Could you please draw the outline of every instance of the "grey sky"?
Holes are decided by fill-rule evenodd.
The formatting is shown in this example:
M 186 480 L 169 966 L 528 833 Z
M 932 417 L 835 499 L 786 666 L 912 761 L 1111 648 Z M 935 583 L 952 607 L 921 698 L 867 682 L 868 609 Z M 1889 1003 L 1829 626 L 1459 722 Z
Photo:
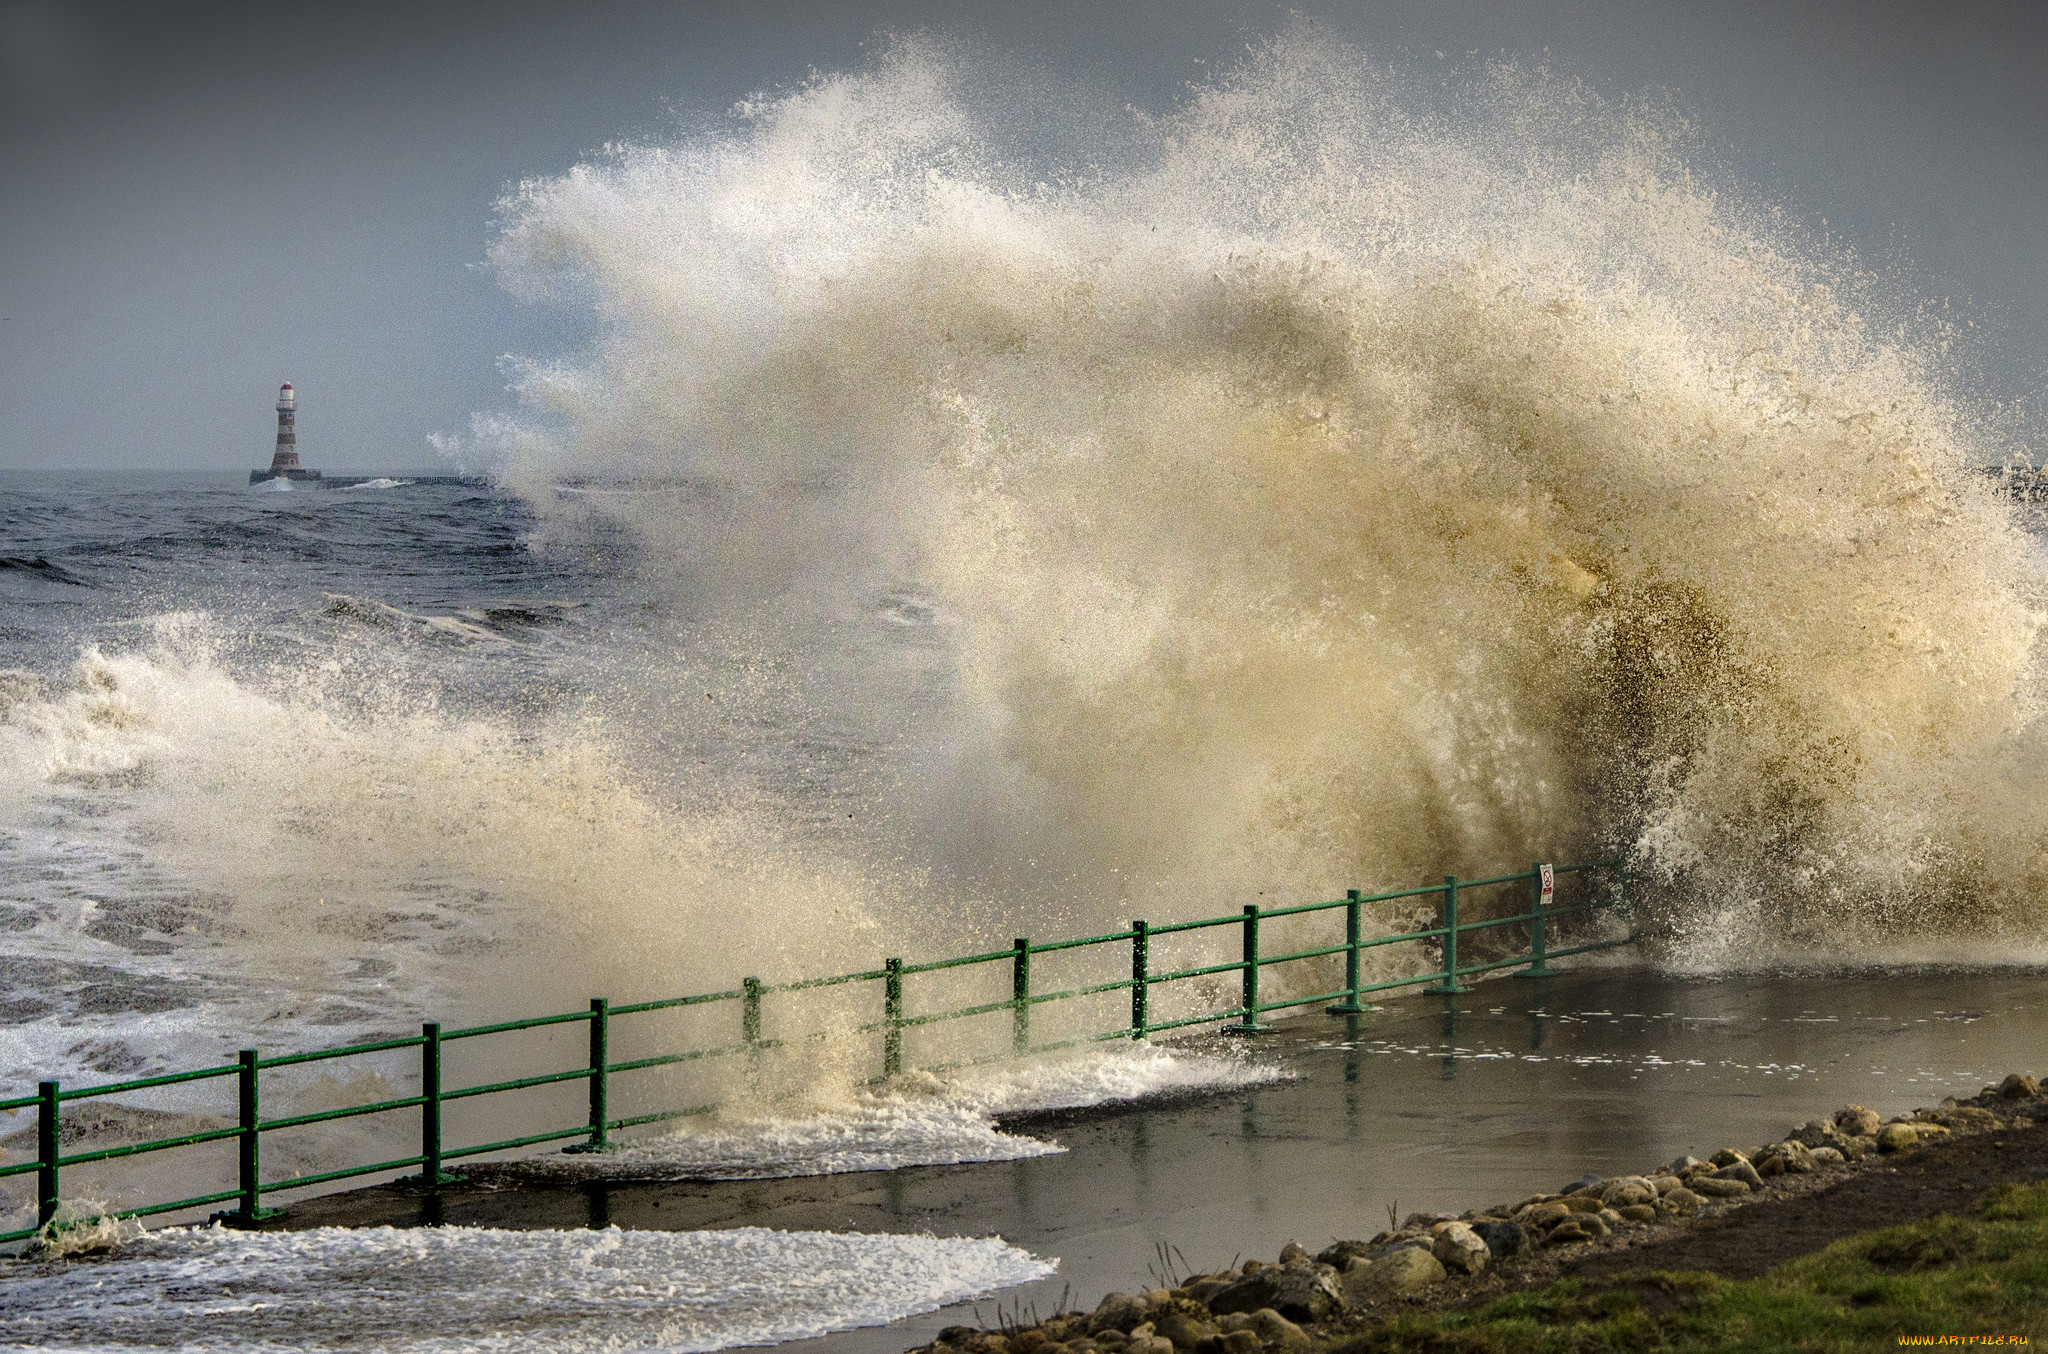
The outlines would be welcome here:
M 1520 0 L 1473 3 L 1008 3 L 440 4 L 103 4 L 0 0 L 0 467 L 242 468 L 267 463 L 275 384 L 289 378 L 300 388 L 300 445 L 308 463 L 332 470 L 426 468 L 428 433 L 463 431 L 473 410 L 505 407 L 498 355 L 559 348 L 563 318 L 512 303 L 480 268 L 493 200 L 517 178 L 560 172 L 603 141 L 663 132 L 674 114 L 715 114 L 751 92 L 862 64 L 879 31 L 936 28 L 1062 70 L 1143 107 L 1170 107 L 1187 85 L 1300 14 L 1380 54 L 1434 62 L 1436 52 L 1542 56 L 1610 96 L 1659 88 L 1698 120 L 1750 181 L 1872 257 L 1910 256 L 1917 289 L 1968 304 L 1984 331 L 1985 389 L 2000 399 L 2037 400 L 2048 365 L 2048 12 L 2033 4 L 1639 4 Z

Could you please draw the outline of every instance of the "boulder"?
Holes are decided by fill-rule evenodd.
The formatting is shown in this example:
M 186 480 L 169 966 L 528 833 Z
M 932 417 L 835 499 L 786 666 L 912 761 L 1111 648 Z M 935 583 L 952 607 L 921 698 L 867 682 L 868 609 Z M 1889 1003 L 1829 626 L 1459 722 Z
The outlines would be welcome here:
M 1547 1247 L 1593 1241 L 1600 1233 L 1594 1229 L 1600 1226 L 1596 1215 L 1586 1214 L 1576 1214 L 1562 1220 L 1545 1235 L 1543 1245 Z
M 1491 1260 L 1491 1252 L 1485 1241 L 1475 1233 L 1469 1225 L 1462 1222 L 1452 1222 L 1442 1227 L 1437 1233 L 1432 1250 L 1434 1257 L 1450 1272 L 1473 1274 L 1481 1272 Z
M 1833 1115 L 1833 1125 L 1840 1132 L 1848 1136 L 1872 1137 L 1881 1129 L 1881 1118 L 1873 1111 L 1861 1105 L 1851 1104 L 1840 1109 Z
M 1526 1227 L 1543 1228 L 1550 1226 L 1571 1215 L 1573 1210 L 1562 1202 L 1553 1201 L 1528 1206 L 1517 1215 L 1517 1219 Z
M 1600 1196 L 1603 1203 L 1618 1210 L 1624 1207 L 1649 1204 L 1656 1198 L 1656 1188 L 1650 1181 L 1642 1177 L 1623 1177 L 1606 1182 Z
M 1147 1319 L 1149 1306 L 1144 1299 L 1123 1292 L 1112 1292 L 1105 1296 L 1088 1320 L 1088 1328 L 1092 1334 L 1112 1330 L 1127 1334 Z
M 1675 1191 L 1684 1188 L 1684 1181 L 1675 1175 L 1659 1175 L 1653 1182 L 1656 1192 L 1660 1198 L 1666 1196 Z
M 1696 1213 L 1705 1201 L 1700 1194 L 1689 1188 L 1682 1187 L 1673 1190 L 1661 1196 L 1657 1206 L 1659 1210 L 1681 1216 Z
M 1189 1281 L 1184 1287 L 1189 1298 L 1194 1301 L 1206 1305 L 1213 1296 L 1227 1287 L 1236 1280 L 1232 1278 L 1218 1277 L 1207 1277 Z
M 1221 1354 L 1260 1354 L 1262 1346 L 1255 1332 L 1249 1329 L 1242 1329 L 1224 1335 L 1220 1337 Z
M 1532 1250 L 1528 1230 L 1519 1222 L 1497 1219 L 1482 1219 L 1471 1224 L 1472 1230 L 1487 1246 L 1494 1260 L 1498 1261 L 1515 1258 Z
M 1649 1223 L 1655 1221 L 1658 1215 L 1657 1209 L 1651 1204 L 1633 1204 L 1621 1206 L 1615 1210 L 1618 1216 L 1627 1221 L 1638 1223 Z
M 1442 1281 L 1447 1277 L 1447 1271 L 1429 1250 L 1418 1247 L 1401 1247 L 1365 1265 L 1355 1264 L 1343 1276 L 1344 1289 L 1349 1302 L 1358 1303 L 1377 1301 L 1419 1290 Z
M 1300 1244 L 1291 1241 L 1282 1247 L 1279 1256 L 1279 1263 L 1283 1266 L 1296 1261 L 1310 1259 L 1310 1254 Z
M 2040 1085 L 2036 1078 L 2028 1074 L 2016 1072 L 2007 1076 L 1996 1089 L 1996 1096 L 2002 1100 L 2011 1100 L 2032 1098 L 2040 1094 Z
M 1740 1179 L 1710 1175 L 1697 1178 L 1688 1183 L 1688 1190 L 1697 1196 L 1720 1198 L 1745 1196 L 1752 1192 L 1751 1185 Z
M 1752 1163 L 1746 1158 L 1730 1164 L 1715 1172 L 1712 1178 L 1719 1179 L 1739 1180 L 1754 1190 L 1763 1188 L 1763 1180 Z
M 1893 1122 L 1883 1126 L 1878 1135 L 1877 1144 L 1879 1152 L 1889 1153 L 1910 1149 L 1918 1144 L 1923 1126 L 1905 1122 Z
M 1311 1342 L 1307 1333 L 1280 1313 L 1271 1309 L 1263 1309 L 1249 1315 L 1248 1323 L 1243 1329 L 1254 1335 L 1264 1349 L 1274 1351 L 1289 1351 L 1306 1348 Z
M 1845 1163 L 1845 1154 L 1834 1146 L 1823 1145 L 1811 1149 L 1810 1158 L 1817 1167 L 1839 1165 Z
M 1710 1159 L 1710 1164 L 1717 1168 L 1726 1168 L 1748 1160 L 1747 1155 L 1733 1148 L 1719 1150 Z
M 1202 1340 L 1220 1333 L 1219 1328 L 1212 1323 L 1198 1320 L 1183 1312 L 1173 1311 L 1156 1323 L 1155 1333 L 1169 1341 L 1177 1350 L 1190 1351 Z
M 1418 1213 L 1410 1214 L 1403 1222 L 1401 1230 L 1405 1232 L 1412 1231 L 1426 1231 L 1436 1223 L 1454 1220 L 1452 1215 L 1437 1213 Z
M 1348 1301 L 1332 1267 L 1302 1259 L 1285 1265 L 1266 1267 L 1244 1276 L 1213 1296 L 1207 1306 L 1217 1314 L 1246 1313 L 1269 1308 L 1296 1322 L 1319 1322 L 1344 1310 Z
M 1354 1258 L 1369 1256 L 1378 1243 L 1356 1240 L 1339 1240 L 1313 1257 L 1317 1263 L 1328 1265 L 1342 1272 Z
M 1754 1158 L 1751 1164 L 1760 1177 L 1768 1177 L 1787 1173 L 1798 1174 L 1810 1173 L 1814 1168 L 1813 1158 L 1807 1145 L 1796 1139 L 1788 1139 L 1780 1143 L 1772 1144 Z
M 1130 1340 L 1125 1347 L 1125 1354 L 1175 1354 L 1175 1346 L 1168 1340 L 1157 1335 Z
M 1598 1213 L 1604 1206 L 1596 1192 L 1584 1192 L 1568 1196 L 1558 1201 L 1571 1211 L 1578 1213 Z
M 1682 1178 L 1689 1173 L 1696 1171 L 1708 1165 L 1699 1159 L 1690 1155 L 1683 1155 L 1675 1160 L 1666 1168 L 1672 1176 Z

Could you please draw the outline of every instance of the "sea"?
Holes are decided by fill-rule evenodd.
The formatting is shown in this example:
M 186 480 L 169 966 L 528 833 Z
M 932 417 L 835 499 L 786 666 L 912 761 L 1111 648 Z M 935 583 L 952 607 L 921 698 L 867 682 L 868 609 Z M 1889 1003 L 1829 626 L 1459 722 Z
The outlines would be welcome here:
M 449 474 L 320 487 L 210 472 L 8 471 L 0 493 L 0 1097 L 416 1033 L 423 1020 L 457 1026 L 837 974 L 1166 922 L 1563 863 L 1620 861 L 1630 909 L 1556 999 L 1500 979 L 1449 1013 L 1399 1006 L 1389 1031 L 1098 1045 L 1007 1063 L 1008 1020 L 916 1028 L 898 1081 L 878 1088 L 872 984 L 776 996 L 763 1019 L 795 1054 L 652 1076 L 621 1103 L 723 1102 L 717 1116 L 640 1132 L 624 1155 L 642 1176 L 734 1181 L 1006 1170 L 1061 1203 L 888 1213 L 868 1232 L 805 1213 L 803 1226 L 463 1228 L 279 1235 L 113 1228 L 97 1261 L 9 1278 L 0 1336 L 67 1347 L 718 1348 L 878 1331 L 872 1351 L 991 1295 L 1129 1284 L 1154 1244 L 1271 1243 L 1444 1187 L 1429 1170 L 1459 1162 L 1459 1186 L 1527 1193 L 1633 1148 L 1677 1149 L 1823 1113 L 1827 1098 L 1968 1094 L 2039 1042 L 2034 984 L 2048 960 L 2048 747 L 2042 641 L 2048 593 L 2038 513 L 1984 471 L 2026 451 L 2026 431 L 1977 399 L 1941 318 L 1728 177 L 1682 116 L 1513 64 L 1447 86 L 1295 29 L 1190 92 L 1180 109 L 1080 132 L 1012 72 L 922 38 L 663 139 L 617 145 L 500 201 L 488 267 L 515 297 L 571 314 L 588 343 L 507 359 L 507 401 L 434 442 Z M 1180 1203 L 1147 1225 L 1159 1160 L 1092 1120 L 1029 1119 L 1119 1107 L 1162 1134 L 1237 1144 L 1236 1211 Z M 265 1085 L 278 1114 L 411 1093 L 404 1056 L 366 1055 Z M 279 1172 L 400 1154 L 410 1128 L 350 1119 L 264 1147 Z M 79 1134 L 228 1122 L 225 1082 L 126 1097 Z M 451 1108 L 451 1132 L 511 1136 L 575 1111 L 571 1086 L 501 1109 Z M 164 1182 L 128 1162 L 67 1174 L 68 1216 L 88 1218 Z M 912 1010 L 1001 1001 L 1007 969 L 917 977 Z M 729 1002 L 619 1037 L 642 1052 L 735 1035 Z M 510 1077 L 580 1056 L 567 1027 L 453 1070 Z M 1044 1011 L 1046 1039 L 1116 1027 L 1114 992 Z M 1297 1188 L 1288 1141 L 1341 1151 L 1342 1187 Z M 1159 996 L 1155 1020 L 1229 1004 L 1215 974 Z M 1185 933 L 1171 961 L 1202 969 L 1237 957 L 1225 931 Z M 1430 972 L 1434 956 L 1415 944 L 1370 953 L 1369 982 Z M 1127 961 L 1076 950 L 1040 977 L 1087 987 Z M 1271 978 L 1269 998 L 1335 987 L 1339 958 Z M 1371 912 L 1373 935 L 1429 923 L 1428 900 Z M 384 1310 L 335 1304 L 364 1285 L 419 1298 Z M 0 1123 L 10 1162 L 34 1150 L 29 1114 Z M 1255 1133 L 1255 1107 L 1284 1105 L 1293 1136 Z M 214 1189 L 227 1157 L 165 1169 Z M 618 1163 L 593 1155 L 558 1167 L 615 1180 Z M 1273 943 L 1329 944 L 1298 918 Z

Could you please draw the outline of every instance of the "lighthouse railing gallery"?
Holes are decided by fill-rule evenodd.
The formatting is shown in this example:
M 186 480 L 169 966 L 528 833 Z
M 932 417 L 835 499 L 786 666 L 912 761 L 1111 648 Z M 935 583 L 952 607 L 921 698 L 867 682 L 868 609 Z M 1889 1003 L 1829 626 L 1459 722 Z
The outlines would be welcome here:
M 1551 927 L 1570 917 L 1607 909 L 1626 917 L 1626 881 L 1620 861 L 1598 861 L 1467 880 L 1447 875 L 1441 883 L 1273 909 L 1246 904 L 1239 914 L 1155 925 L 1139 919 L 1120 932 L 1045 942 L 1018 937 L 1010 948 L 913 964 L 893 956 L 871 970 L 778 983 L 747 977 L 728 990 L 626 1004 L 593 998 L 588 1009 L 458 1029 L 426 1022 L 417 1036 L 277 1055 L 246 1049 L 230 1064 L 82 1087 L 42 1081 L 36 1095 L 0 1100 L 0 1111 L 36 1110 L 37 1157 L 0 1166 L 0 1178 L 35 1173 L 38 1225 L 0 1234 L 0 1242 L 25 1241 L 56 1218 L 64 1170 L 231 1139 L 236 1148 L 236 1187 L 119 1210 L 111 1216 L 140 1217 L 232 1204 L 215 1216 L 231 1224 L 250 1224 L 283 1211 L 264 1206 L 265 1196 L 418 1167 L 414 1182 L 430 1186 L 459 1180 L 442 1169 L 450 1161 L 577 1138 L 568 1151 L 605 1151 L 621 1130 L 712 1112 L 717 1104 L 699 1104 L 615 1117 L 611 1107 L 612 1078 L 659 1067 L 771 1049 L 785 1042 L 764 1035 L 767 998 L 854 985 L 879 984 L 879 1018 L 857 1022 L 854 1032 L 878 1037 L 881 1080 L 903 1071 L 905 1032 L 945 1022 L 1008 1015 L 1008 1057 L 1213 1023 L 1234 1034 L 1270 1029 L 1263 1016 L 1325 1004 L 1332 1015 L 1366 1014 L 1368 994 L 1410 987 L 1451 997 L 1469 991 L 1462 979 L 1497 970 L 1521 968 L 1518 978 L 1546 976 L 1552 959 L 1627 943 L 1627 939 L 1596 939 L 1559 947 Z M 238 1112 L 232 1126 L 65 1154 L 61 1126 L 66 1104 L 224 1078 L 236 1079 Z M 264 1180 L 262 1135 L 316 1124 L 417 1109 L 420 1147 L 417 1154 Z M 261 1094 L 264 1073 L 393 1051 L 418 1050 L 416 1094 L 266 1119 Z M 442 1053 L 449 1044 L 577 1023 L 587 1027 L 589 1057 L 579 1065 L 519 1078 L 451 1087 L 443 1084 Z M 565 1083 L 585 1082 L 588 1113 L 559 1128 L 496 1140 L 455 1144 L 443 1138 L 443 1112 L 450 1103 Z M 738 1042 L 618 1060 L 610 1053 L 615 1020 L 726 1002 L 738 1005 Z M 906 1004 L 906 979 L 980 965 L 1008 971 L 1007 995 L 956 1009 L 912 1014 Z M 1048 991 L 1034 988 L 1033 961 L 1040 956 L 1102 947 L 1128 947 L 1129 976 Z M 1127 992 L 1129 1021 L 1048 1041 L 1034 1040 L 1033 1013 L 1041 1006 Z M 1241 958 L 1163 971 L 1155 967 L 1155 948 L 1172 936 L 1217 928 L 1238 929 Z M 1155 1020 L 1154 991 L 1165 985 L 1237 973 L 1236 1001 L 1219 1008 Z M 1260 979 L 1270 968 L 1343 955 L 1345 984 L 1333 990 L 1267 1000 Z M 1281 919 L 1342 912 L 1343 940 L 1280 953 L 1262 950 L 1262 927 Z M 1367 951 L 1399 944 L 1434 950 L 1434 972 L 1374 982 L 1362 981 L 1362 958 Z M 1366 909 L 1434 900 L 1435 925 L 1367 938 Z M 1460 920 L 1460 894 L 1527 885 L 1526 909 L 1476 920 Z M 1519 953 L 1463 963 L 1460 938 L 1524 926 Z M 1582 880 L 1581 901 L 1560 907 L 1552 890 L 1568 876 L 1592 872 L 1605 877 L 1605 884 Z

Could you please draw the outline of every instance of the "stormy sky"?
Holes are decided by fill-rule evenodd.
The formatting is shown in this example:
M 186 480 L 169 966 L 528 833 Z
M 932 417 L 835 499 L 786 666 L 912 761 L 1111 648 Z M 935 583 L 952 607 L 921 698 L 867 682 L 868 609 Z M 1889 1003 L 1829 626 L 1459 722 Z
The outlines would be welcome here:
M 0 0 L 0 468 L 242 469 L 268 463 L 275 385 L 289 378 L 301 391 L 300 444 L 308 463 L 332 470 L 436 469 L 428 434 L 464 431 L 472 411 L 508 408 L 498 357 L 574 343 L 573 321 L 508 299 L 481 265 L 494 200 L 520 178 L 559 173 L 605 141 L 654 136 L 821 71 L 861 68 L 885 32 L 936 31 L 1068 76 L 1119 102 L 1163 111 L 1262 36 L 1303 21 L 1399 63 L 1498 55 L 1544 60 L 1613 97 L 1654 90 L 1691 115 L 1749 184 L 1874 261 L 1904 265 L 1909 289 L 1954 303 L 1971 324 L 1971 383 L 1991 401 L 2038 402 L 2048 358 L 2048 12 L 2038 5 L 1597 3 L 1592 0 L 1367 0 L 933 3 L 871 0 L 544 4 L 109 4 Z

